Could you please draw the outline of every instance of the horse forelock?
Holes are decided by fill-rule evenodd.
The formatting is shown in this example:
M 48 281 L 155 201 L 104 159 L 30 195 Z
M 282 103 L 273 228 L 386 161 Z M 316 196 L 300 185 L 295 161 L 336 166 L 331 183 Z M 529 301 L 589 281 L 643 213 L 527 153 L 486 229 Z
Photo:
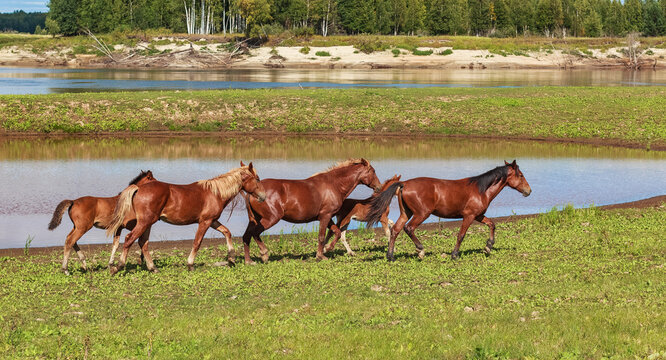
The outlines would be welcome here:
M 245 166 L 233 169 L 226 173 L 211 179 L 198 181 L 199 184 L 206 189 L 210 190 L 215 195 L 224 199 L 229 199 L 236 196 L 241 189 L 242 185 L 242 173 L 245 172 L 250 173 L 248 166 Z
M 142 179 L 147 176 L 150 173 L 150 169 L 149 171 L 144 171 L 142 170 L 140 174 L 136 176 L 133 180 L 129 182 L 128 186 L 131 185 L 135 185 Z
M 477 186 L 480 192 L 483 193 L 490 187 L 495 184 L 506 180 L 508 176 L 508 166 L 499 166 L 484 173 L 480 175 L 469 178 L 469 183 L 476 183 Z
M 332 171 L 352 165 L 358 164 L 362 164 L 363 160 L 359 158 L 357 159 L 350 159 L 336 163 L 327 169 L 323 171 L 318 172 L 310 176 L 310 178 L 319 175 L 331 172 Z

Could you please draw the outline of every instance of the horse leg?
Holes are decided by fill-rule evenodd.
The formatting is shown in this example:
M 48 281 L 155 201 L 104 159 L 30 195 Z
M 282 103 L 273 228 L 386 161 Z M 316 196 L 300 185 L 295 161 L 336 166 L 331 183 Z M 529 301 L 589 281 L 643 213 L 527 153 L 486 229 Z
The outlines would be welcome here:
M 236 261 L 236 257 L 235 250 L 233 246 L 231 233 L 228 228 L 221 224 L 218 220 L 214 220 L 211 227 L 222 233 L 225 237 L 227 245 L 228 251 L 228 256 L 227 258 L 230 265 L 235 265 Z
M 110 271 L 111 275 L 114 275 L 125 267 L 126 261 L 128 256 L 129 250 L 134 241 L 142 235 L 146 231 L 149 226 L 137 222 L 137 224 L 131 232 L 127 234 L 123 245 L 123 249 L 117 266 L 111 266 Z
M 331 244 L 327 245 L 326 246 L 327 240 L 325 237 L 324 242 L 324 251 L 327 252 L 333 251 L 333 250 L 338 239 L 340 239 L 341 235 L 341 231 L 339 227 L 330 220 L 328 225 L 327 227 L 329 232 L 332 231 L 335 235 L 335 237 Z
M 328 252 L 333 250 L 338 240 L 342 238 L 343 244 L 347 250 L 348 255 L 351 251 L 349 247 L 346 241 L 346 237 L 342 231 L 346 231 L 347 228 L 350 222 L 352 217 L 351 213 L 346 214 L 343 218 L 340 213 L 336 216 L 339 216 L 338 223 L 336 226 L 338 229 L 337 233 L 334 228 L 330 228 L 329 234 L 326 239 L 327 243 L 329 239 L 334 233 L 335 237 L 334 240 L 326 247 L 325 251 Z M 345 230 L 342 230 L 344 228 Z
M 69 275 L 68 266 L 68 262 L 70 253 L 72 248 L 80 238 L 87 230 L 80 229 L 75 226 L 70 232 L 67 236 L 64 247 L 64 254 L 62 266 L 62 270 L 64 274 Z
M 192 271 L 194 268 L 194 261 L 197 253 L 201 245 L 205 233 L 212 223 L 212 220 L 205 220 L 200 222 L 196 233 L 191 252 L 188 258 L 188 270 Z
M 244 234 L 243 233 L 244 255 L 244 260 L 246 265 L 255 264 L 251 259 L 250 256 L 250 246 L 251 240 L 253 236 L 253 232 L 257 225 L 255 225 L 251 223 L 249 223 Z
M 341 228 L 340 227 L 341 233 L 340 239 L 345 248 L 347 252 L 347 255 L 351 256 L 355 256 L 355 254 L 346 240 L 346 233 L 348 225 L 345 226 Z
M 84 271 L 87 271 L 87 268 L 85 256 L 81 250 L 77 243 L 73 243 L 73 248 L 76 252 L 82 264 L 82 267 Z
M 486 245 L 484 249 L 484 251 L 486 255 L 490 255 L 490 253 L 492 249 L 495 242 L 495 225 L 492 220 L 488 218 L 483 215 L 481 215 L 476 218 L 476 220 L 488 226 L 490 230 L 490 235 Z
M 468 216 L 463 218 L 461 228 L 460 228 L 455 247 L 452 253 L 451 254 L 451 258 L 454 260 L 458 258 L 459 258 L 459 249 L 465 235 L 469 227 L 473 221 L 474 219 L 472 216 Z
M 281 218 L 283 214 L 276 215 L 274 213 L 272 218 L 265 217 L 260 220 L 258 225 L 256 229 L 253 234 L 253 236 L 259 247 L 261 258 L 264 263 L 268 262 L 269 258 L 269 251 L 264 243 L 261 239 L 260 234 L 266 229 L 268 229 L 276 224 Z
M 410 214 L 401 213 L 399 217 L 394 225 L 391 229 L 390 239 L 389 240 L 387 252 L 387 261 L 395 261 L 394 254 L 394 247 L 396 239 L 398 235 L 403 229 L 406 223 L 412 215 Z
M 123 228 L 119 228 L 114 235 L 112 248 L 110 257 L 108 265 L 109 269 L 113 266 L 115 254 L 119 246 L 119 242 L 120 234 Z
M 320 223 L 320 227 L 318 237 L 318 243 L 316 255 L 316 259 L 319 261 L 328 259 L 323 252 L 324 248 L 326 231 L 328 227 L 328 225 L 331 220 L 331 215 L 325 215 L 319 218 Z
M 143 233 L 139 238 L 138 244 L 141 249 L 141 259 L 145 261 L 146 266 L 148 270 L 154 273 L 158 273 L 159 272 L 156 268 L 154 264 L 148 248 L 148 242 L 151 230 L 151 226 L 149 226 Z
M 387 239 L 387 241 L 390 241 L 390 236 L 391 232 L 390 231 L 390 227 L 392 224 L 392 223 L 385 214 L 380 218 L 380 222 L 381 224 Z
M 411 238 L 415 245 L 415 246 L 419 252 L 418 257 L 422 260 L 425 255 L 425 251 L 423 246 L 416 236 L 415 231 L 418 226 L 424 221 L 425 221 L 430 214 L 416 214 L 407 224 L 404 228 L 405 233 Z

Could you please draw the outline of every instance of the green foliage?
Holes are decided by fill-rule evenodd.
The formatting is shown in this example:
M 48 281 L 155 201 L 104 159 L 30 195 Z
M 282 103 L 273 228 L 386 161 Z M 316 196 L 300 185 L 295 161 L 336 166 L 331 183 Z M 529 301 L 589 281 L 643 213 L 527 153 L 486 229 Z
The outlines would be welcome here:
M 438 55 L 442 55 L 444 56 L 453 54 L 453 50 L 451 49 L 446 49 L 438 53 Z
M 310 47 L 306 46 L 302 47 L 299 51 L 300 53 L 305 54 L 309 54 L 310 50 Z
M 414 49 L 413 52 L 414 55 L 421 56 L 427 56 L 433 54 L 433 50 L 432 49 L 424 50 Z
M 246 29 L 245 34 L 249 37 L 259 37 L 265 35 L 261 33 L 261 25 L 266 23 L 272 19 L 270 3 L 266 0 L 239 0 L 239 9 L 240 13 L 246 20 Z
M 160 274 L 148 274 L 132 251 L 125 271 L 112 278 L 106 269 L 110 246 L 86 250 L 89 272 L 78 268 L 76 259 L 70 262 L 71 277 L 60 273 L 61 249 L 35 255 L 0 257 L 0 358 L 242 358 L 246 357 L 347 358 L 356 353 L 371 359 L 401 358 L 418 359 L 566 359 L 593 358 L 624 359 L 661 359 L 666 355 L 663 340 L 665 286 L 664 272 L 666 240 L 663 236 L 666 207 L 621 210 L 573 209 L 548 214 L 553 220 L 545 223 L 538 218 L 497 223 L 495 248 L 488 258 L 481 252 L 489 233 L 484 225 L 473 225 L 461 246 L 461 259 L 453 261 L 449 258 L 458 228 L 416 231 L 426 250 L 425 260 L 419 260 L 411 240 L 402 233 L 396 243 L 396 263 L 389 263 L 384 260 L 386 240 L 365 230 L 346 234 L 357 256 L 347 257 L 339 244 L 327 262 L 314 260 L 315 238 L 310 226 L 300 228 L 300 234 L 262 237 L 271 252 L 271 262 L 255 266 L 217 267 L 212 264 L 226 258 L 226 247 L 210 246 L 205 239 L 196 260 L 196 270 L 187 272 L 186 259 L 189 248 L 155 250 L 153 255 Z M 258 262 L 258 247 L 251 245 L 251 257 Z M 234 238 L 236 250 L 243 243 Z
M 331 56 L 329 52 L 325 51 L 317 51 L 315 54 L 316 56 L 325 57 Z
M 23 33 L 34 33 L 38 35 L 41 34 L 42 29 L 45 25 L 45 21 L 47 14 L 42 12 L 33 12 L 27 13 L 24 11 L 20 10 L 9 13 L 0 13 L 0 30 L 5 31 L 13 31 Z
M 58 21 L 56 21 L 49 17 L 47 17 L 45 21 L 45 31 L 50 35 L 54 36 L 60 33 L 60 28 L 57 22 Z
M 394 57 L 398 57 L 401 53 L 401 51 L 399 49 L 395 48 L 390 51 L 393 53 Z

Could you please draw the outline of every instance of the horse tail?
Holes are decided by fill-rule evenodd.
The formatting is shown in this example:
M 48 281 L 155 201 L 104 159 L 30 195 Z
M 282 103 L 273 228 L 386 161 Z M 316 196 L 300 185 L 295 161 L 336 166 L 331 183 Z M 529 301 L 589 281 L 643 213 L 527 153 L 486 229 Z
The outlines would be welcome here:
M 134 195 L 139 188 L 139 186 L 135 185 L 130 185 L 125 189 L 121 192 L 117 203 L 114 212 L 112 220 L 106 231 L 107 237 L 115 234 L 119 228 L 122 228 L 126 214 L 132 209 L 132 200 Z
M 368 227 L 374 226 L 380 219 L 382 215 L 391 203 L 393 197 L 403 186 L 403 182 L 396 182 L 390 186 L 385 190 L 371 200 L 370 205 L 370 209 L 366 218 L 368 223 Z
M 60 225 L 64 212 L 72 206 L 74 202 L 71 200 L 64 200 L 59 203 L 54 212 L 51 220 L 48 226 L 48 230 L 53 230 Z

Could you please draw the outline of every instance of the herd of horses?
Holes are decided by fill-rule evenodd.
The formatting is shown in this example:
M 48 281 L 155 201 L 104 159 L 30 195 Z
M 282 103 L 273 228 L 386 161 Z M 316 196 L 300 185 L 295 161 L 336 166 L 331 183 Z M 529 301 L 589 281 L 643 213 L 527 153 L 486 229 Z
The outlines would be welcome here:
M 492 221 L 484 215 L 491 202 L 507 185 L 527 196 L 531 193 L 531 189 L 515 160 L 476 176 L 457 180 L 448 180 L 424 177 L 401 181 L 397 175 L 381 183 L 370 163 L 363 158 L 344 161 L 302 180 L 272 179 L 260 179 L 252 163 L 245 164 L 217 177 L 184 185 L 165 183 L 154 178 L 151 171 L 142 171 L 121 193 L 113 197 L 82 197 L 75 200 L 64 200 L 58 204 L 48 228 L 52 231 L 59 225 L 66 209 L 74 226 L 65 239 L 62 271 L 67 274 L 70 251 L 74 248 L 86 271 L 85 257 L 76 242 L 92 227 L 106 229 L 108 235 L 113 235 L 113 245 L 109 262 L 109 270 L 113 275 L 124 268 L 130 247 L 138 239 L 142 258 L 149 271 L 157 272 L 147 246 L 152 225 L 159 220 L 176 225 L 198 224 L 191 252 L 187 260 L 188 268 L 192 271 L 197 252 L 208 227 L 216 229 L 226 237 L 229 264 L 235 264 L 235 252 L 230 231 L 218 221 L 222 211 L 240 192 L 245 199 L 249 222 L 243 237 L 245 263 L 253 263 L 250 257 L 250 245 L 253 237 L 259 247 L 262 261 L 269 261 L 269 251 L 259 235 L 282 219 L 294 223 L 319 222 L 317 260 L 327 259 L 325 253 L 333 250 L 339 238 L 350 255 L 354 254 L 345 238 L 346 229 L 352 219 L 365 222 L 370 226 L 380 222 L 388 239 L 387 259 L 394 262 L 394 246 L 396 238 L 402 230 L 413 240 L 421 260 L 426 253 L 415 232 L 416 228 L 431 215 L 446 218 L 463 218 L 451 258 L 459 257 L 459 248 L 469 226 L 475 220 L 487 225 L 491 232 L 484 251 L 489 255 L 495 240 L 495 227 Z M 372 188 L 375 192 L 367 199 L 346 199 L 359 184 Z M 389 205 L 396 195 L 401 215 L 393 225 L 388 218 Z M 122 229 L 128 229 L 118 264 L 113 265 Z M 333 241 L 326 245 L 334 235 Z

